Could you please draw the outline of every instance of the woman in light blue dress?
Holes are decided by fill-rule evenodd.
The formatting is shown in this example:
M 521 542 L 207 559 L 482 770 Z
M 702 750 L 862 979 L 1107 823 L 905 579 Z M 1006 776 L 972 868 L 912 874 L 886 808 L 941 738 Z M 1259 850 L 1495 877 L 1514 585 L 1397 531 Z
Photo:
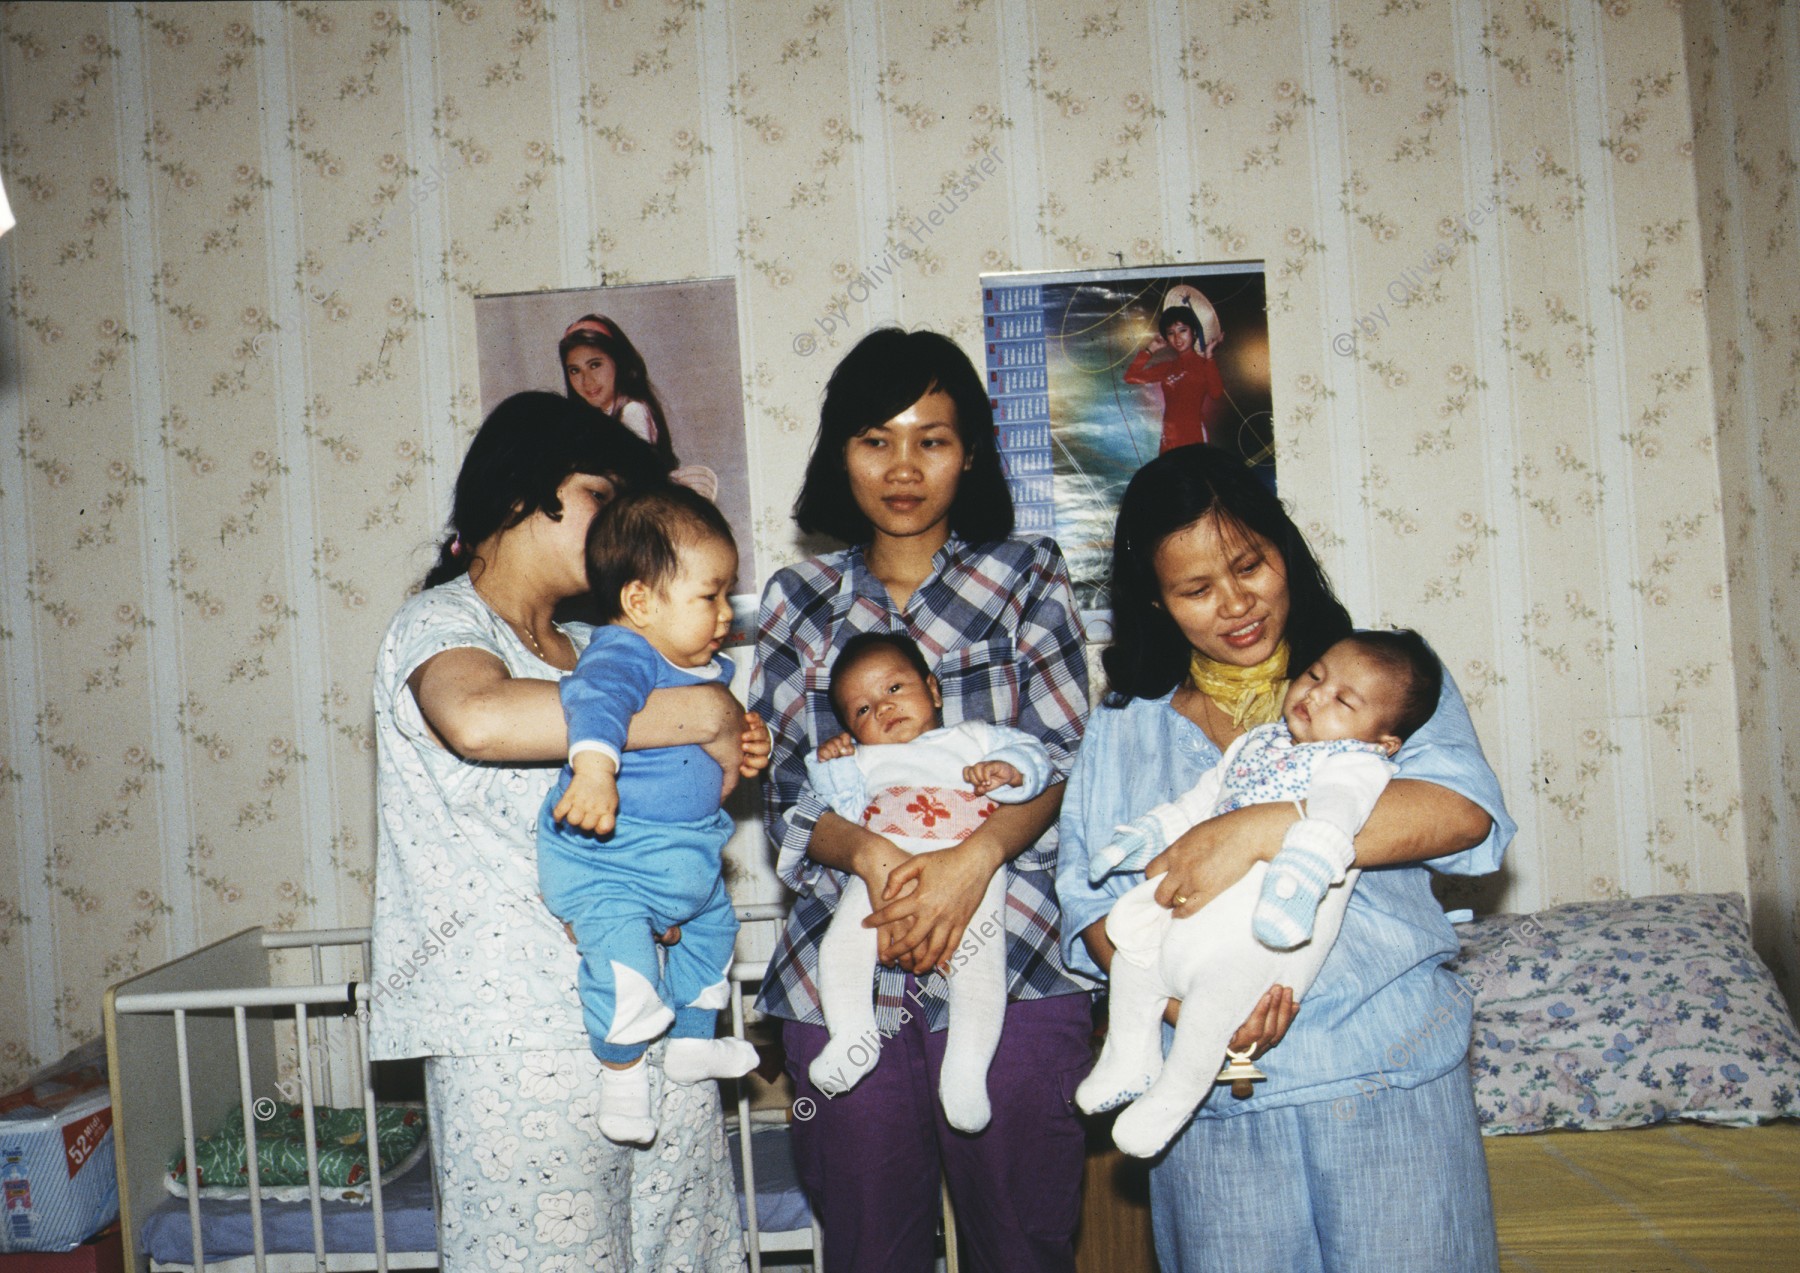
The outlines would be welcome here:
M 1281 1040 L 1256 1062 L 1269 1077 L 1244 1101 L 1218 1086 L 1151 1170 L 1152 1215 L 1163 1272 L 1474 1273 L 1498 1268 L 1491 1204 L 1466 1060 L 1471 1009 L 1465 986 L 1442 966 L 1458 943 L 1428 884 L 1430 871 L 1474 875 L 1495 871 L 1514 830 L 1459 693 L 1446 672 L 1437 712 L 1397 753 L 1398 770 L 1355 842 L 1360 876 L 1335 946 L 1297 1014 L 1290 997 L 1274 990 L 1234 1043 Z M 1089 884 L 1088 857 L 1109 842 L 1117 826 L 1190 788 L 1237 736 L 1276 714 L 1290 673 L 1299 674 L 1352 626 L 1301 534 L 1273 495 L 1231 455 L 1193 445 L 1164 453 L 1134 476 L 1117 516 L 1112 583 L 1114 639 L 1104 655 L 1109 695 L 1093 714 L 1064 799 L 1057 887 L 1068 964 L 1103 978 L 1114 953 L 1103 926 L 1112 902 L 1144 877 L 1127 873 Z M 1185 918 L 1277 851 L 1298 812 L 1291 804 L 1249 806 L 1198 825 L 1145 868 L 1163 879 L 1157 899 Z

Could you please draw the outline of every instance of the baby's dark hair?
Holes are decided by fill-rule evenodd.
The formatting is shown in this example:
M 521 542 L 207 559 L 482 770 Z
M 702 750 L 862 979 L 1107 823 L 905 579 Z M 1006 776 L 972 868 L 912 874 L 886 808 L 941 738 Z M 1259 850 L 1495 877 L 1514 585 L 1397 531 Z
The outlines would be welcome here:
M 837 655 L 831 668 L 828 684 L 828 697 L 842 724 L 843 714 L 839 699 L 840 678 L 849 674 L 856 664 L 877 650 L 892 650 L 900 653 L 919 674 L 922 680 L 928 680 L 933 674 L 920 648 L 912 638 L 900 633 L 861 633 L 850 638 Z
M 1425 725 L 1436 711 L 1442 689 L 1442 667 L 1438 658 L 1419 634 L 1411 629 L 1358 630 L 1344 639 L 1375 658 L 1391 676 L 1404 679 L 1398 706 L 1398 717 L 1390 724 L 1390 731 L 1403 741 Z
M 587 575 L 600 623 L 612 623 L 623 616 L 622 589 L 632 581 L 641 581 L 655 591 L 662 591 L 680 575 L 680 549 L 712 539 L 737 547 L 729 525 L 715 505 L 688 488 L 673 485 L 623 494 L 604 507 L 591 523 L 586 540 Z

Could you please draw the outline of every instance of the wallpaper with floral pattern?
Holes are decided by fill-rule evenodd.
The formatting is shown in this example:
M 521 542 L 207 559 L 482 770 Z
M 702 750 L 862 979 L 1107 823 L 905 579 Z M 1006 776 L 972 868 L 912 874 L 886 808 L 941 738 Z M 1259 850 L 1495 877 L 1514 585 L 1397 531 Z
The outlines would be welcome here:
M 1726 553 L 1726 577 L 1742 762 L 1741 793 L 1753 934 L 1792 1005 L 1800 987 L 1800 868 L 1795 850 L 1800 826 L 1800 766 L 1791 722 L 1800 706 L 1800 514 L 1788 488 L 1800 457 L 1800 203 L 1795 198 L 1800 149 L 1800 13 L 1793 4 L 1707 4 L 1685 8 L 1698 204 Z
M 0 570 L 0 1083 L 95 1031 L 105 985 L 248 925 L 329 926 L 367 921 L 373 828 L 369 676 L 379 632 L 424 569 L 477 408 L 474 294 L 723 275 L 737 278 L 758 558 L 770 570 L 802 554 L 787 516 L 833 356 L 876 322 L 937 326 L 977 349 L 978 273 L 1251 258 L 1267 261 L 1280 482 L 1359 619 L 1421 627 L 1459 678 L 1522 829 L 1504 875 L 1467 896 L 1518 911 L 1583 898 L 1751 889 L 1759 943 L 1795 987 L 1794 770 L 1780 724 L 1796 697 L 1792 617 L 1800 574 L 1782 461 L 1795 450 L 1794 173 L 1800 110 L 1794 5 L 1573 0 L 1117 0 L 604 0 L 421 0 L 415 3 L 0 5 L 0 169 L 22 225 L 0 242 Z M 859 303 L 846 287 L 983 155 L 999 169 Z M 766 858 L 750 832 L 734 851 L 740 892 L 773 896 Z

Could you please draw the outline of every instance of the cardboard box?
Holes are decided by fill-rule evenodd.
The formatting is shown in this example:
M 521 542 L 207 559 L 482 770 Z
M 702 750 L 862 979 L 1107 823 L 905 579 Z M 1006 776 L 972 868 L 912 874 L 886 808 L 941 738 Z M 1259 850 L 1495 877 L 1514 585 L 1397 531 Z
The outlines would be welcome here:
M 59 1252 L 31 1252 L 0 1256 L 0 1273 L 123 1273 L 123 1248 L 121 1236 L 115 1222 L 106 1232 L 99 1234 L 69 1251 Z
M 110 1094 L 104 1065 L 81 1050 L 33 1076 L 23 1087 L 0 1097 L 0 1252 L 68 1252 L 118 1218 L 118 1195 Z M 52 1266 L 33 1263 L 32 1269 Z

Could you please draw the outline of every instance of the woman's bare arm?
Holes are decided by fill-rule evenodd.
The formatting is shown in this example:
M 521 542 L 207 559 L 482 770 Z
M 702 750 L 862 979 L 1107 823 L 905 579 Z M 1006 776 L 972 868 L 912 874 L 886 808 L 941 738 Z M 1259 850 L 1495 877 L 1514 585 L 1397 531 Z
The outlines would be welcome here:
M 1116 949 L 1105 930 L 1105 917 L 1095 921 L 1081 932 L 1081 938 L 1091 957 L 1102 972 L 1110 976 L 1111 968 Z
M 807 855 L 822 865 L 862 876 L 867 883 L 870 874 L 879 871 L 883 888 L 887 873 L 909 856 L 885 838 L 842 817 L 834 812 L 826 811 L 815 823 L 808 842 Z M 871 889 L 872 900 L 880 896 L 880 889 Z
M 873 905 L 878 905 L 886 889 L 889 874 L 910 856 L 884 837 L 829 811 L 815 822 L 808 841 L 807 856 L 825 866 L 856 875 L 863 881 Z M 903 925 L 891 923 L 878 929 L 878 959 L 885 963 L 892 958 L 891 946 L 905 930 Z
M 445 651 L 430 658 L 407 681 L 435 738 L 449 750 L 469 760 L 549 763 L 564 760 L 568 748 L 567 731 L 556 681 L 512 677 L 498 657 L 486 651 L 470 647 Z M 723 686 L 698 686 L 655 691 L 631 722 L 627 742 L 628 751 L 692 743 L 707 749 L 730 777 L 738 773 L 744 712 Z
M 1062 784 L 1058 783 L 1030 802 L 996 807 L 980 829 L 961 843 L 933 853 L 911 856 L 885 838 L 830 812 L 814 823 L 807 856 L 826 866 L 860 876 L 877 911 L 866 923 L 878 929 L 878 957 L 917 973 L 927 972 L 953 951 L 995 871 L 1032 844 L 1054 823 L 1061 804 Z
M 1355 837 L 1356 867 L 1375 867 L 1424 861 L 1461 852 L 1483 843 L 1492 828 L 1492 818 L 1485 810 L 1459 793 L 1433 782 L 1400 778 L 1391 781 L 1383 791 L 1364 826 Z

